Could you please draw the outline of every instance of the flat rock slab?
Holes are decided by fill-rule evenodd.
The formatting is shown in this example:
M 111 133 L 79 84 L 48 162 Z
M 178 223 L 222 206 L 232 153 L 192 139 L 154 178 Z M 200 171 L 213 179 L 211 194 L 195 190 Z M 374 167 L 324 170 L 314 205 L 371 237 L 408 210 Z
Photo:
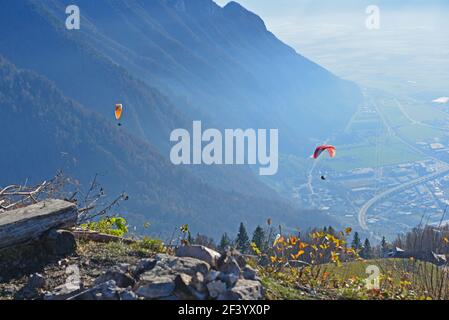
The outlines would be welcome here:
M 156 263 L 154 267 L 151 271 L 152 272 L 160 275 L 165 274 L 170 274 L 174 275 L 182 273 L 192 276 L 195 276 L 197 272 L 201 273 L 204 275 L 208 274 L 210 268 L 209 264 L 201 260 L 189 257 L 177 257 L 164 254 L 159 254 L 155 256 Z
M 149 273 L 142 276 L 137 288 L 136 293 L 137 295 L 147 299 L 155 299 L 168 297 L 172 294 L 175 289 L 175 278 L 171 276 L 155 276 Z
M 57 228 L 71 227 L 75 225 L 78 217 L 78 212 L 75 204 L 61 200 L 48 200 L 22 208 L 6 212 L 0 214 L 0 249 L 5 248 L 32 240 L 37 239 L 49 230 Z
M 176 251 L 176 255 L 179 257 L 189 257 L 201 260 L 207 262 L 211 267 L 216 267 L 217 263 L 221 256 L 220 253 L 206 247 L 199 245 L 192 245 L 188 246 L 183 246 L 179 247 Z

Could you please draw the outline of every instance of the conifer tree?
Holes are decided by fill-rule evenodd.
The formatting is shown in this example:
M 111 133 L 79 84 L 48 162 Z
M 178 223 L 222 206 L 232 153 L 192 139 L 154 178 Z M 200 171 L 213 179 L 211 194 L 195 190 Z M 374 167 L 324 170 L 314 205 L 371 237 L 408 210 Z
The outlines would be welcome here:
M 240 225 L 239 230 L 236 241 L 236 246 L 238 250 L 242 253 L 247 253 L 249 249 L 250 245 L 249 237 L 243 222 Z
M 366 238 L 366 239 L 363 246 L 361 253 L 361 257 L 365 259 L 369 259 L 372 258 L 372 250 L 370 242 L 368 238 Z
M 265 250 L 266 244 L 265 233 L 261 226 L 259 226 L 258 225 L 253 234 L 252 241 L 257 247 L 257 248 L 263 252 Z
M 356 232 L 355 231 L 353 240 L 351 246 L 351 247 L 356 250 L 360 250 L 362 247 L 362 245 L 358 232 Z

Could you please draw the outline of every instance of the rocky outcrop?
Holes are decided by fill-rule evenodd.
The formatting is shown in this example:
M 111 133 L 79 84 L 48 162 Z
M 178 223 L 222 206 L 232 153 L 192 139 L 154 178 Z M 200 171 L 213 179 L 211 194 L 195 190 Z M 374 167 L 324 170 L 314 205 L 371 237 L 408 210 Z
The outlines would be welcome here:
M 177 256 L 165 254 L 158 254 L 151 258 L 142 259 L 133 264 L 120 264 L 112 267 L 100 274 L 89 288 L 84 288 L 80 281 L 79 271 L 76 266 L 71 265 L 67 267 L 67 276 L 66 283 L 45 294 L 43 298 L 51 300 L 59 299 L 80 300 L 256 300 L 263 299 L 264 295 L 263 287 L 257 276 L 257 271 L 248 266 L 243 256 L 235 252 L 228 252 L 222 256 L 217 252 L 201 246 L 194 246 L 177 249 Z M 37 274 L 31 277 L 26 290 L 36 291 L 46 280 Z

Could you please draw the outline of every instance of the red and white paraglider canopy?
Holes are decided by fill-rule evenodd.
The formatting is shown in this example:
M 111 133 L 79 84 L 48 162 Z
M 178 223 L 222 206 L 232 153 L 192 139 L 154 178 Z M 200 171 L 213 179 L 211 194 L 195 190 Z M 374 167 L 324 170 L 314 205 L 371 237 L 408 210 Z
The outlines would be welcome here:
M 336 149 L 334 146 L 330 145 L 321 145 L 323 146 L 318 146 L 315 150 L 314 154 L 312 156 L 313 159 L 318 159 L 323 152 L 326 151 L 328 152 L 331 158 L 334 158 L 336 154 Z

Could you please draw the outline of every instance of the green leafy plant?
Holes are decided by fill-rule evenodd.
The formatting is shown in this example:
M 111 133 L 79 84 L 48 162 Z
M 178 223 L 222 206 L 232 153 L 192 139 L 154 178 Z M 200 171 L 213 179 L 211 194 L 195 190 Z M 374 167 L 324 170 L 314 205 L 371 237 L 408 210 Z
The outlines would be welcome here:
M 128 225 L 126 219 L 122 217 L 109 217 L 93 222 L 89 222 L 81 225 L 82 229 L 98 232 L 115 236 L 121 237 L 125 236 L 128 232 Z

